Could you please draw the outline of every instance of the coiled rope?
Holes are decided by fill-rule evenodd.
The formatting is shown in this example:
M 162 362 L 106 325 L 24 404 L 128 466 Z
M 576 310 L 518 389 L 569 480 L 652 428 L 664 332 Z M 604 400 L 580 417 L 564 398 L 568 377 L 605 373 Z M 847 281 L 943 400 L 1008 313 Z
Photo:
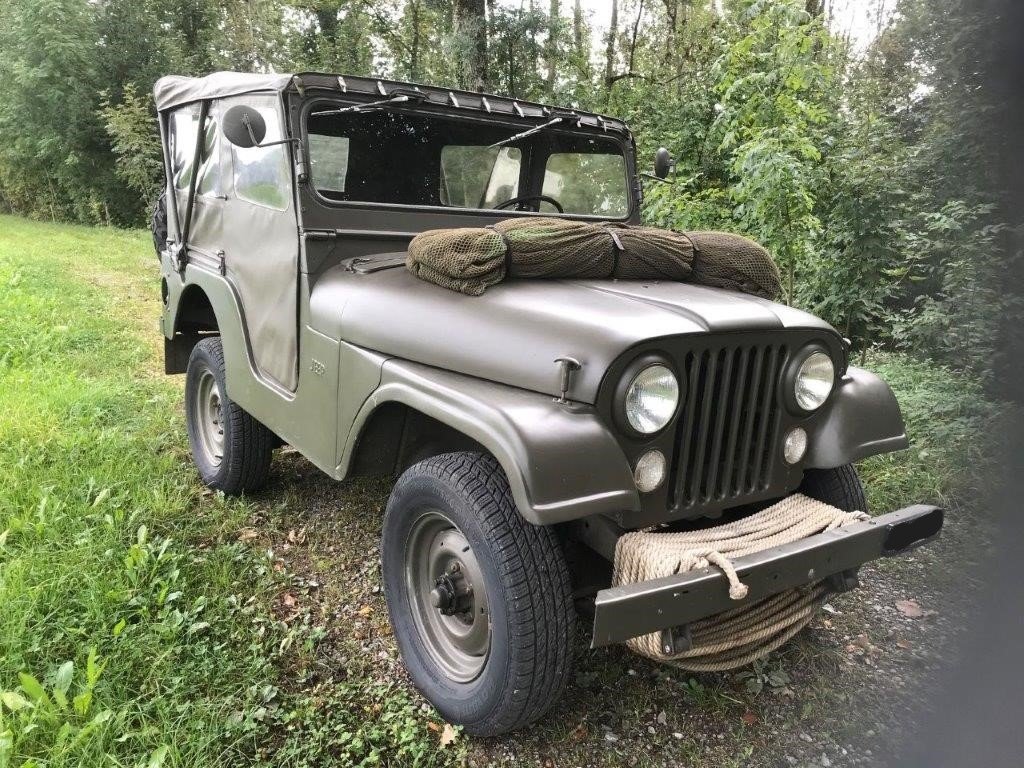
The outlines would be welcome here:
M 870 519 L 864 512 L 846 512 L 798 493 L 744 519 L 714 527 L 686 532 L 637 531 L 619 537 L 616 547 L 612 585 L 616 587 L 713 566 L 720 568 L 728 579 L 730 597 L 737 601 L 746 598 L 749 589 L 739 579 L 732 560 L 858 521 Z M 821 581 L 801 588 L 792 589 L 693 623 L 690 628 L 691 640 L 689 649 L 678 653 L 666 653 L 659 632 L 628 640 L 626 645 L 643 656 L 693 671 L 722 671 L 739 667 L 764 656 L 784 644 L 808 624 L 823 600 L 826 590 Z

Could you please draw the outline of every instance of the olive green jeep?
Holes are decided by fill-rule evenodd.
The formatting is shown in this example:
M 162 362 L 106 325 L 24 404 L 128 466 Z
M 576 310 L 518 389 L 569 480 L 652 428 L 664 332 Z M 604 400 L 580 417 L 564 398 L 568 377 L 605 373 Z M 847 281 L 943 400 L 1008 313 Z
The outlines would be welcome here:
M 799 493 L 847 513 L 867 506 L 852 462 L 908 446 L 898 404 L 883 380 L 848 363 L 848 343 L 825 321 L 763 298 L 683 282 L 598 279 L 506 280 L 480 296 L 466 296 L 419 280 L 404 267 L 407 246 L 416 234 L 437 228 L 482 227 L 519 216 L 639 224 L 643 176 L 664 180 L 672 163 L 660 150 L 652 174 L 640 172 L 627 125 L 613 118 L 502 97 L 376 79 L 315 73 L 262 75 L 217 73 L 202 78 L 164 77 L 155 86 L 166 178 L 165 201 L 153 217 L 160 262 L 166 373 L 185 373 L 186 428 L 202 482 L 229 495 L 253 491 L 267 480 L 273 450 L 286 442 L 337 481 L 366 474 L 397 477 L 382 524 L 382 580 L 397 643 L 412 680 L 444 717 L 476 735 L 499 734 L 539 718 L 564 689 L 573 659 L 578 611 L 588 618 L 592 648 L 655 635 L 669 660 L 687 649 L 693 627 L 719 614 L 815 584 L 819 591 L 850 589 L 860 564 L 916 546 L 940 533 L 942 510 L 918 505 L 734 558 L 732 576 L 711 565 L 636 583 L 612 583 L 617 547 L 629 531 L 685 532 L 745 519 Z

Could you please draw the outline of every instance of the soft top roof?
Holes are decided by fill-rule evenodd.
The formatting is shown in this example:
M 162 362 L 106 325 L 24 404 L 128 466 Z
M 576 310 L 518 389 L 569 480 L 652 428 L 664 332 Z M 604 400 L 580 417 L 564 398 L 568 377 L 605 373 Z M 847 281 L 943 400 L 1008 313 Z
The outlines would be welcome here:
M 569 108 L 557 107 L 495 95 L 429 86 L 384 79 L 310 72 L 290 74 L 256 74 L 221 71 L 201 77 L 164 76 L 155 83 L 153 92 L 157 110 L 162 111 L 193 102 L 263 91 L 281 92 L 288 90 L 301 94 L 309 90 L 336 95 L 356 94 L 379 99 L 404 94 L 420 99 L 423 104 L 443 105 L 455 109 L 524 117 L 572 117 L 579 125 L 623 132 L 627 130 L 625 124 L 617 119 Z

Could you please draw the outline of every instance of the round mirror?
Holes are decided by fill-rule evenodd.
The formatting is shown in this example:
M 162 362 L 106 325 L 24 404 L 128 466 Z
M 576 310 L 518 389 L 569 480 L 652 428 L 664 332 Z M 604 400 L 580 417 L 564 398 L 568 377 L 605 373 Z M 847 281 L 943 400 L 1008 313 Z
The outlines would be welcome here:
M 260 145 L 266 134 L 266 123 L 258 110 L 247 105 L 235 105 L 227 110 L 221 119 L 222 132 L 229 142 L 241 148 L 248 148 Z
M 668 149 L 664 147 L 660 147 L 656 152 L 654 166 L 654 175 L 661 179 L 665 179 L 668 175 L 674 163 Z

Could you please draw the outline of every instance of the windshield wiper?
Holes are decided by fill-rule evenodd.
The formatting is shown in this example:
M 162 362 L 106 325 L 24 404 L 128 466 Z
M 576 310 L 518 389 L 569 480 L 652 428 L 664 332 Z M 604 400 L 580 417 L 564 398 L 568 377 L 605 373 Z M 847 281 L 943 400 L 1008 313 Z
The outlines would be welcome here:
M 341 108 L 319 111 L 311 113 L 311 116 L 335 115 L 339 114 L 361 112 L 383 107 L 394 104 L 407 102 L 412 100 L 411 96 L 404 94 L 400 94 L 381 100 L 364 104 L 358 104 Z
M 558 116 L 545 123 L 516 134 L 512 136 L 489 145 L 489 148 L 494 148 L 506 145 L 520 140 L 547 129 L 563 121 L 563 117 Z

